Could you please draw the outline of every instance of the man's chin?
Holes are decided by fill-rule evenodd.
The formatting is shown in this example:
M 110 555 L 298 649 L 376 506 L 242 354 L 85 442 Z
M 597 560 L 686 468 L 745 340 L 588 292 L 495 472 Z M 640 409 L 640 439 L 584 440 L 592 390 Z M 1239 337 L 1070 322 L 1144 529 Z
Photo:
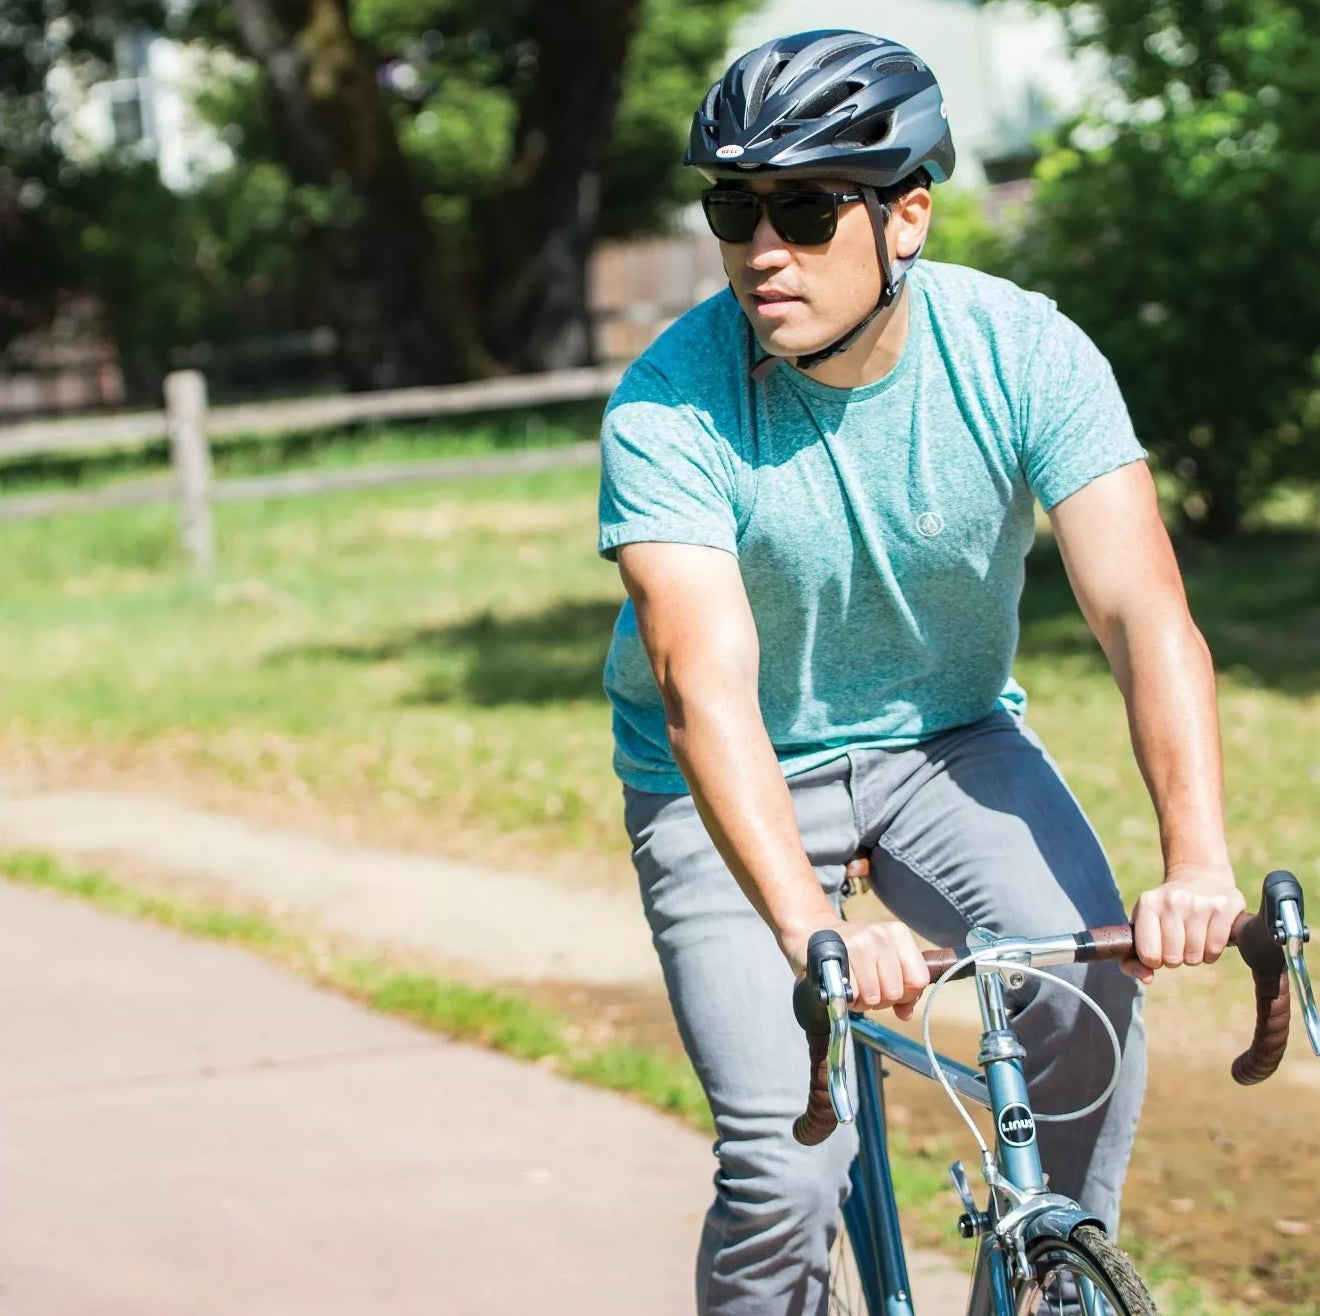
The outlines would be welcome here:
M 823 344 L 803 341 L 802 336 L 774 330 L 764 331 L 754 327 L 754 333 L 763 354 L 790 359 L 807 354 L 819 348 Z

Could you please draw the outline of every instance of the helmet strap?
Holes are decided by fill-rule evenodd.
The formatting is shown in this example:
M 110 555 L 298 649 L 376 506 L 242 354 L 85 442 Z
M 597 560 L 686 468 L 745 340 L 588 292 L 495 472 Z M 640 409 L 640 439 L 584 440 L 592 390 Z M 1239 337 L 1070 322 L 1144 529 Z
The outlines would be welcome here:
M 801 370 L 810 370 L 850 348 L 880 313 L 894 302 L 907 272 L 920 255 L 920 248 L 910 256 L 891 262 L 884 233 L 891 213 L 889 205 L 880 202 L 874 188 L 863 186 L 861 190 L 874 233 L 882 283 L 878 302 L 859 323 L 837 340 L 817 351 L 794 359 L 794 365 Z M 750 372 L 753 379 L 759 381 L 765 379 L 784 357 L 767 356 L 754 363 Z

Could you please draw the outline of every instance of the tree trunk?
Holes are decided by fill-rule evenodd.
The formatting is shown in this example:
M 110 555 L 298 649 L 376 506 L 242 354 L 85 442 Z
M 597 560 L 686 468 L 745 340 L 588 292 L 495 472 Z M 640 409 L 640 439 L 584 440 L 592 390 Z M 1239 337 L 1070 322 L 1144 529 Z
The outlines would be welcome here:
M 351 31 L 346 0 L 233 0 L 232 9 L 244 47 L 265 71 L 273 125 L 293 182 L 334 189 L 344 200 L 348 216 L 326 236 L 327 313 L 339 337 L 339 366 L 347 386 L 354 389 L 378 389 L 466 378 L 472 373 L 439 311 L 439 278 L 433 232 L 399 144 L 389 108 L 378 87 L 372 60 Z
M 1202 495 L 1206 504 L 1205 514 L 1194 526 L 1196 533 L 1208 540 L 1222 542 L 1235 538 L 1240 532 L 1245 505 L 1239 484 L 1230 477 L 1216 479 L 1212 473 L 1202 481 Z
M 519 121 L 509 189 L 474 208 L 474 236 L 479 246 L 477 293 L 485 345 L 495 360 L 511 371 L 543 370 L 587 364 L 595 355 L 586 277 L 599 223 L 602 162 L 614 123 L 627 51 L 640 17 L 641 0 L 559 0 L 528 7 L 538 61 Z

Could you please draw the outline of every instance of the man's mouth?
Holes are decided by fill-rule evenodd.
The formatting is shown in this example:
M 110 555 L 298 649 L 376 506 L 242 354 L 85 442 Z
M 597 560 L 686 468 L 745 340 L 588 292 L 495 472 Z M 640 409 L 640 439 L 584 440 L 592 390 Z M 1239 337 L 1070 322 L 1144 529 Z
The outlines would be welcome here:
M 801 303 L 802 299 L 790 293 L 781 290 L 764 288 L 748 291 L 753 313 L 758 317 L 769 319 L 777 319 L 788 313 L 789 309 Z

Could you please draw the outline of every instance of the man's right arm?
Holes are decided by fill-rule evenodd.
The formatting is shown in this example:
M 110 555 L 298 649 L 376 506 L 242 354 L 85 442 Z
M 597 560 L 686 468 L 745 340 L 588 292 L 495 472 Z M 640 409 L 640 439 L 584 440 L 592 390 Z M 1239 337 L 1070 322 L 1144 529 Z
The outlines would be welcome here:
M 663 699 L 670 745 L 711 838 L 743 891 L 776 935 L 782 950 L 796 969 L 804 968 L 807 939 L 822 928 L 836 929 L 848 944 L 854 985 L 861 1005 L 872 1007 L 901 1003 L 904 1016 L 929 979 L 912 934 L 900 924 L 847 924 L 837 918 L 804 851 L 787 786 L 761 717 L 758 694 L 759 642 L 736 558 L 723 550 L 696 545 L 648 542 L 623 545 L 618 551 L 618 565 L 637 614 L 639 630 Z

